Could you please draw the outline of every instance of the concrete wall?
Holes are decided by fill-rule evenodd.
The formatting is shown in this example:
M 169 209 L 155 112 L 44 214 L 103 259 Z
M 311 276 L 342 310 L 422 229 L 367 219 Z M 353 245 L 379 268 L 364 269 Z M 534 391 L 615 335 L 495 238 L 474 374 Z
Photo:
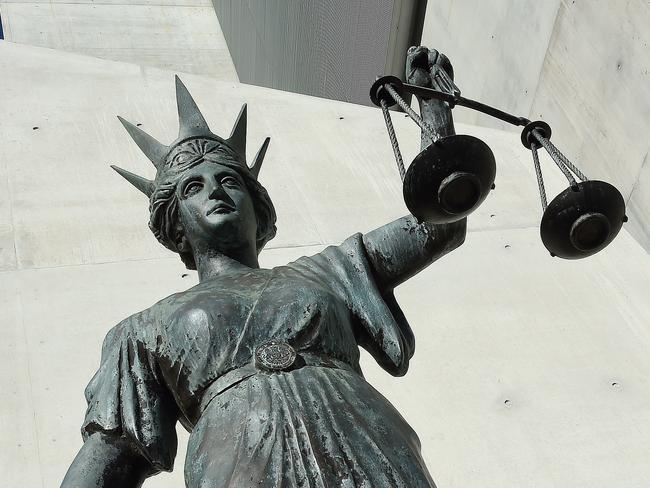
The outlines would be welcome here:
M 627 201 L 630 220 L 627 227 L 635 238 L 650 252 L 650 169 L 647 165 L 650 142 L 650 29 L 650 4 L 645 0 L 544 1 L 524 0 L 501 0 L 486 2 L 467 0 L 438 0 L 428 2 L 422 39 L 422 43 L 447 53 L 454 63 L 457 82 L 464 95 L 532 119 L 542 118 L 552 126 L 554 143 L 592 179 L 603 179 L 617 186 Z M 458 108 L 455 112 L 455 120 L 511 130 L 518 130 L 484 115 Z
M 517 115 L 527 116 L 531 107 L 561 0 L 495 0 L 487 2 L 479 2 L 472 0 L 430 0 L 427 5 L 422 36 L 422 44 L 445 53 L 453 63 L 456 82 L 464 96 L 480 101 Z M 453 112 L 457 121 L 510 130 L 512 126 L 480 113 L 460 107 Z
M 237 76 L 217 18 L 209 0 L 34 0 L 0 0 L 0 11 L 6 40 L 18 43 L 90 55 L 105 59 L 121 61 L 179 71 L 208 75 L 224 81 L 237 81 Z
M 536 95 L 531 108 L 531 117 L 547 120 L 555 131 L 554 142 L 593 179 L 605 179 L 618 187 L 628 203 L 630 221 L 627 227 L 645 248 L 650 252 L 650 191 L 647 161 L 650 146 L 650 3 L 644 0 L 619 0 L 611 3 L 603 0 L 591 2 L 563 2 L 560 7 L 551 40 L 543 65 Z
M 464 246 L 399 288 L 396 293 L 418 337 L 417 351 L 409 374 L 400 380 L 387 376 L 364 354 L 363 365 L 367 378 L 394 403 L 421 436 L 423 454 L 440 488 L 552 486 L 642 488 L 650 483 L 650 406 L 650 303 L 647 299 L 650 258 L 625 230 L 609 248 L 590 259 L 570 262 L 550 258 L 538 238 L 539 204 L 533 197 L 537 186 L 525 151 L 513 133 L 458 124 L 458 132 L 476 134 L 491 146 L 498 160 L 497 189 L 470 219 L 470 232 Z M 0 315 L 4 335 L 0 345 L 2 402 L 0 406 L 0 486 L 56 487 L 80 445 L 79 427 L 85 410 L 83 389 L 98 365 L 101 342 L 106 331 L 120 319 L 196 282 L 196 274 L 186 272 L 177 258 L 159 246 L 146 227 L 146 200 L 107 167 L 111 162 L 149 176 L 154 170 L 114 117 L 119 113 L 165 142 L 176 138 L 173 72 L 0 42 L 0 70 L 3 74 L 0 127 Z M 227 133 L 242 102 L 249 102 L 249 155 L 266 134 L 273 138 L 261 177 L 277 207 L 279 234 L 262 255 L 262 266 L 279 264 L 338 242 L 355 231 L 366 231 L 406 213 L 394 161 L 380 112 L 376 109 L 189 75 L 181 75 L 217 133 Z M 394 119 L 406 160 L 416 155 L 420 139 L 414 125 L 401 116 Z M 182 483 L 182 448 L 174 472 L 147 481 L 146 487 L 179 487 Z M 563 181 L 550 175 L 548 186 L 559 191 Z

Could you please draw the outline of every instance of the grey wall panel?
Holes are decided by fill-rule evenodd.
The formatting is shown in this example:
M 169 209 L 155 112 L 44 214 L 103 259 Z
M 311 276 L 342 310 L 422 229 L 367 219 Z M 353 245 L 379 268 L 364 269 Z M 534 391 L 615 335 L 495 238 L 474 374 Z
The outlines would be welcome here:
M 6 41 L 83 54 L 100 58 L 184 72 L 208 75 L 224 81 L 237 81 L 236 73 L 210 0 L 90 0 L 12 1 L 0 0 L 0 10 Z
M 423 2 L 416 0 L 329 0 L 325 1 L 301 0 L 212 0 L 241 82 L 321 97 L 370 105 L 368 90 L 376 76 L 389 72 L 402 76 L 405 53 L 404 46 L 419 40 L 413 38 L 418 31 L 417 26 L 422 20 L 413 14 Z

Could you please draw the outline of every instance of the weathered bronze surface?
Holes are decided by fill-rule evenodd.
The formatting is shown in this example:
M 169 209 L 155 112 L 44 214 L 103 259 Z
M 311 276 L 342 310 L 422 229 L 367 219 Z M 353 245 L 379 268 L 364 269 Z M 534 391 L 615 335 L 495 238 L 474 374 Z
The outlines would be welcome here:
M 275 232 L 275 212 L 267 193 L 256 179 L 269 140 L 265 142 L 251 169 L 245 163 L 246 113 L 244 108 L 228 140 L 212 134 L 186 88 L 177 80 L 180 131 L 178 139 L 167 147 L 124 120 L 127 130 L 158 169 L 154 181 L 115 168 L 150 199 L 150 227 L 161 243 L 179 254 L 189 269 L 197 269 L 201 283 L 130 316 L 109 331 L 103 344 L 101 366 L 86 389 L 88 407 L 82 429 L 84 443 L 63 481 L 63 487 L 135 487 L 157 472 L 172 469 L 177 445 L 175 425 L 178 420 L 191 433 L 184 467 L 187 487 L 435 487 L 421 456 L 419 438 L 392 405 L 365 381 L 359 366 L 359 347 L 365 348 L 390 375 L 405 375 L 414 349 L 414 336 L 394 296 L 392 289 L 464 242 L 467 220 L 438 225 L 419 223 L 410 215 L 363 235 L 357 234 L 319 253 L 273 269 L 260 269 L 257 255 Z M 408 52 L 407 81 L 430 87 L 430 69 L 443 58 L 423 47 Z M 422 113 L 442 134 L 454 134 L 449 106 L 444 101 L 423 101 Z M 423 138 L 423 149 L 431 142 Z

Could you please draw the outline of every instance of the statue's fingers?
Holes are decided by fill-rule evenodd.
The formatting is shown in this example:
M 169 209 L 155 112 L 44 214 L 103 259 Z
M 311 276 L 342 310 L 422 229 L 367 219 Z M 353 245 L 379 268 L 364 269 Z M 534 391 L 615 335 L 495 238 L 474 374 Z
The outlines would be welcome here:
M 421 46 L 415 50 L 411 57 L 411 63 L 414 67 L 418 68 L 422 68 L 428 71 L 429 67 L 428 60 L 430 51 L 425 47 Z
M 406 69 L 406 79 L 409 83 L 420 86 L 430 86 L 431 82 L 429 60 L 429 49 L 424 46 L 413 46 L 407 50 Z
M 437 50 L 433 49 L 430 49 L 428 53 L 428 66 L 430 67 L 436 64 L 438 58 L 440 54 Z
M 453 67 L 450 61 L 447 56 L 442 53 L 439 53 L 438 57 L 437 62 L 449 75 L 452 80 L 453 80 L 454 76 Z
M 407 50 L 407 59 L 418 59 L 422 57 L 423 55 L 426 59 L 426 57 L 429 51 L 425 46 L 413 46 Z

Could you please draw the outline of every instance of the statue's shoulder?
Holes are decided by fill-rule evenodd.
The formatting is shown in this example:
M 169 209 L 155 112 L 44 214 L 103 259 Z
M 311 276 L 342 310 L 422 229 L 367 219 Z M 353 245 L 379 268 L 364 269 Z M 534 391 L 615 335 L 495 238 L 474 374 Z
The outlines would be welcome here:
M 134 341 L 148 343 L 154 338 L 158 336 L 164 327 L 173 311 L 178 309 L 181 299 L 180 294 L 174 294 L 160 300 L 149 307 L 134 313 L 128 316 L 112 327 L 107 333 L 104 342 L 105 346 L 112 344 L 121 343 L 124 341 Z
M 109 342 L 120 337 L 136 336 L 140 335 L 139 332 L 141 332 L 152 329 L 159 322 L 158 318 L 160 313 L 156 304 L 152 306 L 132 314 L 122 320 L 108 331 L 106 338 Z
M 149 330 L 157 327 L 166 322 L 169 316 L 176 311 L 182 304 L 184 300 L 184 295 L 188 292 L 180 292 L 168 296 L 148 307 L 132 314 L 122 320 L 109 331 L 109 335 L 128 333 L 135 331 Z
M 138 313 L 158 323 L 164 323 L 168 321 L 169 317 L 177 313 L 189 299 L 192 294 L 192 289 L 175 293 L 160 300 L 148 308 Z
M 151 323 L 156 323 L 160 325 L 168 324 L 172 319 L 192 307 L 192 303 L 196 300 L 197 296 L 204 294 L 205 292 L 198 284 L 190 289 L 174 293 L 160 300 L 148 308 L 133 315 L 139 319 L 143 319 Z

